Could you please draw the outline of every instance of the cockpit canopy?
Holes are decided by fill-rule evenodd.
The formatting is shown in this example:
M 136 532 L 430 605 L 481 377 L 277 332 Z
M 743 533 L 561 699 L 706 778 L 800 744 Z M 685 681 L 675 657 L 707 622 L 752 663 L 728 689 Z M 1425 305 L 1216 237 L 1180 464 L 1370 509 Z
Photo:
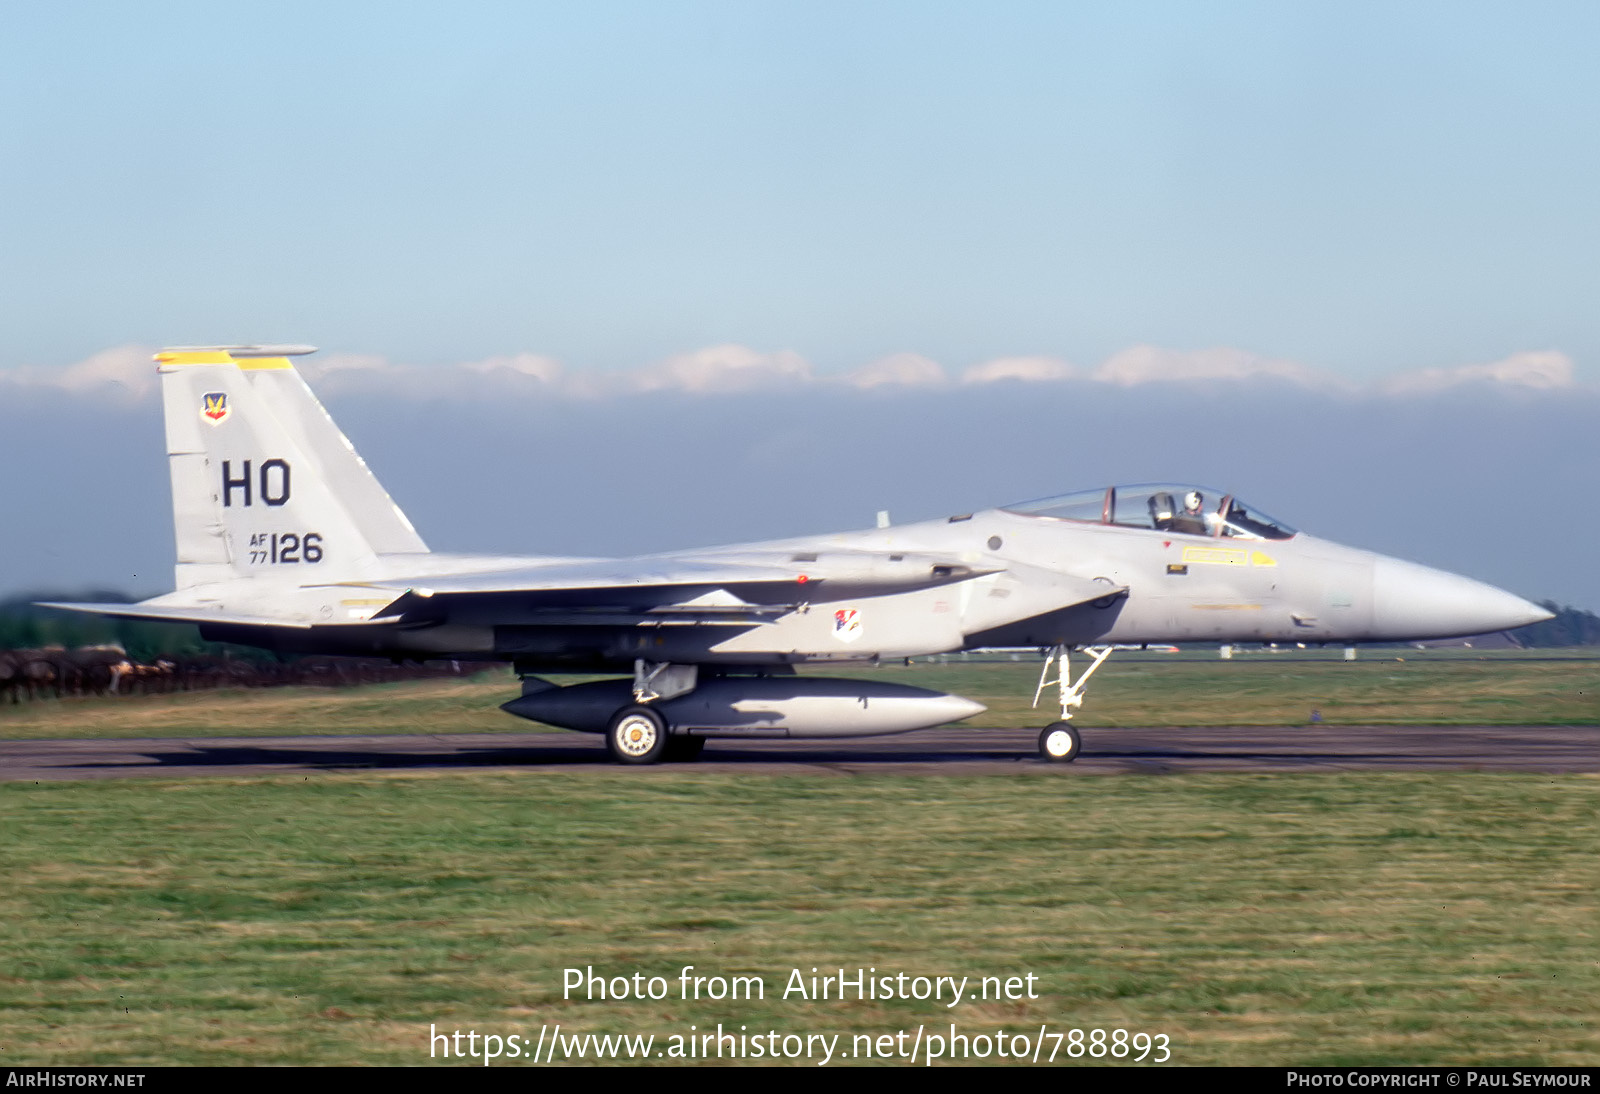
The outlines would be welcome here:
M 1150 529 L 1171 533 L 1255 540 L 1284 540 L 1296 535 L 1296 529 L 1244 504 L 1231 494 L 1205 487 L 1180 484 L 1136 484 L 1075 493 L 1002 507 L 1005 512 L 1056 519 Z

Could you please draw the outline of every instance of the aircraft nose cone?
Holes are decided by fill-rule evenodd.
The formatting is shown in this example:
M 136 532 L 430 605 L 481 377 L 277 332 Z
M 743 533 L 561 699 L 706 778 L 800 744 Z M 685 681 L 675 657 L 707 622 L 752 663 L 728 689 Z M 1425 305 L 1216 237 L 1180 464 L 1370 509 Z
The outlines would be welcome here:
M 1455 637 L 1508 630 L 1554 617 L 1551 613 L 1538 605 L 1496 587 L 1454 574 L 1391 558 L 1379 558 L 1374 565 L 1373 605 L 1375 638 L 1401 640 Z

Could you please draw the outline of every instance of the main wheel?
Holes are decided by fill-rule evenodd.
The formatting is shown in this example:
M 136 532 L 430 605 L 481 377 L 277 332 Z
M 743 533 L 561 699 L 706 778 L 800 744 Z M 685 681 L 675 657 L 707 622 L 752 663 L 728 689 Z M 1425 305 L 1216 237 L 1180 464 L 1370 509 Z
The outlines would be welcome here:
M 669 740 L 665 721 L 657 711 L 647 706 L 630 706 L 622 709 L 612 719 L 607 732 L 608 747 L 615 760 L 625 764 L 646 764 L 658 762 L 662 759 Z
M 665 762 L 692 762 L 699 758 L 706 741 L 705 737 L 686 735 L 675 735 L 668 738 L 663 758 Z
M 1081 750 L 1081 739 L 1076 729 L 1069 722 L 1061 721 L 1046 727 L 1042 730 L 1039 739 L 1039 750 L 1041 758 L 1050 762 L 1066 763 L 1075 759 Z

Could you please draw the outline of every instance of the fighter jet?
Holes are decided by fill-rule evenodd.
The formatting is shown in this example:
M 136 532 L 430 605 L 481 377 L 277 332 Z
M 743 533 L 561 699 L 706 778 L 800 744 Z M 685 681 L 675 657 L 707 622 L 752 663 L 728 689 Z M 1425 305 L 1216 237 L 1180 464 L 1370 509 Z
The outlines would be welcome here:
M 795 674 L 798 664 L 877 662 L 990 647 L 1035 647 L 1047 654 L 1034 705 L 1053 687 L 1059 718 L 1041 729 L 1038 752 L 1046 761 L 1072 761 L 1082 746 L 1072 720 L 1090 678 L 1115 646 L 1192 641 L 1346 643 L 1439 638 L 1504 630 L 1551 617 L 1543 608 L 1485 583 L 1309 536 L 1226 491 L 1181 484 L 1110 486 L 924 522 L 803 538 L 625 558 L 472 556 L 431 552 L 291 365 L 304 346 L 173 347 L 155 356 L 162 386 L 177 546 L 175 591 L 135 604 L 53 604 L 106 615 L 197 624 L 204 638 L 290 652 L 511 662 L 523 691 L 502 707 L 511 714 L 570 729 L 604 734 L 611 754 L 623 764 L 694 758 L 708 737 L 849 737 L 909 731 L 967 718 L 985 709 L 966 698 L 906 685 Z M 616 673 L 611 679 L 557 687 L 546 676 Z M 1074 679 L 1072 653 L 1089 659 Z

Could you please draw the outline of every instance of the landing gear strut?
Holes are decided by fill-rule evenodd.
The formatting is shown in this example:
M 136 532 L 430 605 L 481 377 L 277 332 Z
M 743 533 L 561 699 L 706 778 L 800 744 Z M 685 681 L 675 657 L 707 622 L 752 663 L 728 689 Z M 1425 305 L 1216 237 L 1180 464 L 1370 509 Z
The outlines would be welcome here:
M 1090 657 L 1091 663 L 1074 682 L 1071 676 L 1069 648 L 1059 644 L 1049 651 L 1042 669 L 1032 705 L 1037 708 L 1046 688 L 1053 684 L 1058 686 L 1061 720 L 1046 727 L 1039 737 L 1039 752 L 1042 759 L 1051 762 L 1070 763 L 1081 751 L 1081 736 L 1070 723 L 1074 710 L 1082 705 L 1087 681 L 1113 651 L 1110 646 L 1087 646 L 1082 652 Z M 1056 672 L 1054 678 L 1050 676 L 1053 666 Z
M 697 682 L 697 666 L 650 662 L 640 659 L 635 662 L 633 689 L 634 704 L 623 708 L 614 715 L 607 729 L 607 745 L 614 759 L 625 764 L 650 764 L 663 761 L 674 762 L 696 760 L 704 746 L 704 738 L 672 735 L 665 716 L 652 704 L 684 695 L 693 690 Z

